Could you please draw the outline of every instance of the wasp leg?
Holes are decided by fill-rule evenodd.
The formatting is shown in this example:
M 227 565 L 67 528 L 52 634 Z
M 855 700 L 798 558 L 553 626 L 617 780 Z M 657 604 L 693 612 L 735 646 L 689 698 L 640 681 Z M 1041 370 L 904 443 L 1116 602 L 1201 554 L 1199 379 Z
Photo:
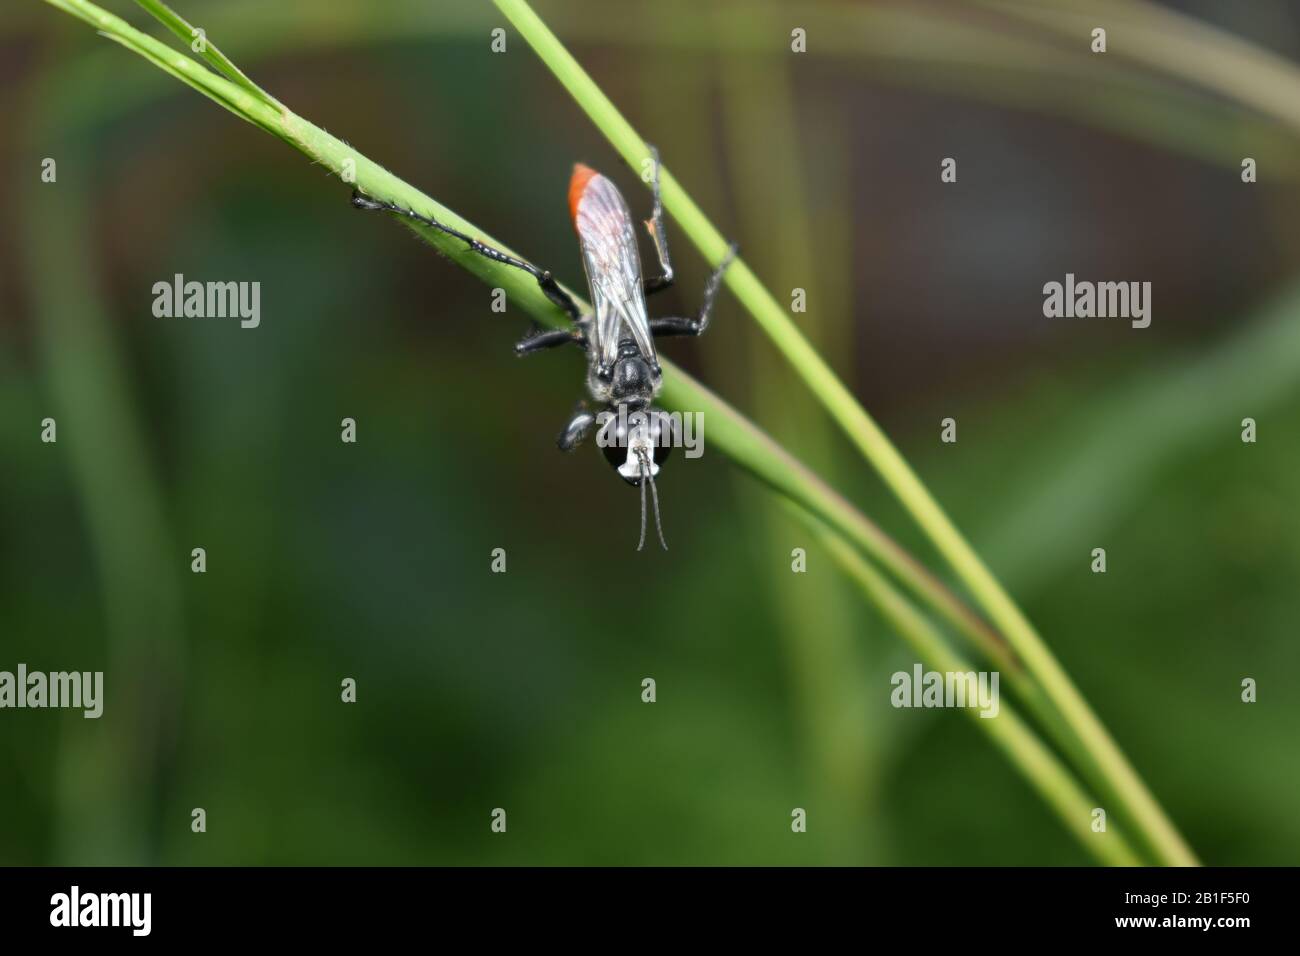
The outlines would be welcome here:
M 711 275 L 706 285 L 702 306 L 699 315 L 693 318 L 679 317 L 654 318 L 649 321 L 650 330 L 654 336 L 699 335 L 706 331 L 710 321 L 712 309 L 724 274 L 736 255 L 738 246 L 733 242 L 723 261 Z
M 544 331 L 538 330 L 531 333 L 516 344 L 514 348 L 516 355 L 522 356 L 537 351 L 561 346 L 572 343 L 577 345 L 585 351 L 587 347 L 587 341 L 585 336 L 581 331 L 573 330 L 558 330 Z
M 471 250 L 489 259 L 524 271 L 532 275 L 547 298 L 563 310 L 575 321 L 580 318 L 580 311 L 571 296 L 561 288 L 548 270 L 542 270 L 525 261 L 506 254 L 436 220 L 390 202 L 375 200 L 355 190 L 352 197 L 352 204 L 357 208 L 370 211 L 387 211 L 403 216 L 428 227 L 433 228 L 466 242 Z
M 557 445 L 561 451 L 571 451 L 585 440 L 596 420 L 584 402 L 579 402 L 575 408 L 574 414 L 557 439 Z
M 666 236 L 661 198 L 659 171 L 660 167 L 658 149 L 652 145 L 649 146 L 654 162 L 654 167 L 652 191 L 653 197 L 652 218 L 645 221 L 645 226 L 653 241 L 662 272 L 660 276 L 646 277 L 643 281 L 644 294 L 648 296 L 668 288 L 674 284 L 675 276 L 670 257 Z

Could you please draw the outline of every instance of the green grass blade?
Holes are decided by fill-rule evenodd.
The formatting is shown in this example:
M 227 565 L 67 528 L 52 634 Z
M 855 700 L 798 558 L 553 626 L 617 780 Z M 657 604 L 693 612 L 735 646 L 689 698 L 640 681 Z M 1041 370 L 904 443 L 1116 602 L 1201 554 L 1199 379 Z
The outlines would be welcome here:
M 279 107 L 278 102 L 249 78 L 205 36 L 201 56 L 228 79 L 260 98 L 269 105 Z M 192 25 L 159 0 L 136 0 L 137 3 L 162 23 L 183 41 L 192 45 L 199 32 Z
M 206 69 L 189 57 L 135 29 L 120 18 L 84 0 L 44 0 L 50 4 L 92 25 L 104 36 L 148 60 L 160 69 L 205 95 L 233 113 L 277 135 L 281 117 L 279 108 L 266 100 L 261 93 L 254 93 Z

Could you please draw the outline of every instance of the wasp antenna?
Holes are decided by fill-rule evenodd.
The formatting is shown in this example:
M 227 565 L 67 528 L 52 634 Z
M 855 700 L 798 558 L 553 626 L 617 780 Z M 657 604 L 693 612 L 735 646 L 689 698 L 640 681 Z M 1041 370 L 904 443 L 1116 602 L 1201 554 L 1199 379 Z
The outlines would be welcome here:
M 645 539 L 647 510 L 646 507 L 646 471 L 644 467 L 644 461 L 642 461 L 642 480 L 640 484 L 641 513 L 640 534 L 640 538 L 638 543 L 637 550 L 642 551 Z
M 666 551 L 668 550 L 666 542 L 663 534 L 660 516 L 660 512 L 656 486 L 652 475 L 647 472 L 648 480 L 650 485 L 656 528 L 662 549 Z
M 645 493 L 646 485 L 649 484 L 653 505 L 657 533 L 663 550 L 668 550 L 662 529 L 657 491 L 652 472 L 652 466 L 648 454 L 642 449 L 638 449 L 641 476 L 642 518 L 642 543 L 644 542 L 646 510 Z M 637 550 L 641 550 L 640 543 Z

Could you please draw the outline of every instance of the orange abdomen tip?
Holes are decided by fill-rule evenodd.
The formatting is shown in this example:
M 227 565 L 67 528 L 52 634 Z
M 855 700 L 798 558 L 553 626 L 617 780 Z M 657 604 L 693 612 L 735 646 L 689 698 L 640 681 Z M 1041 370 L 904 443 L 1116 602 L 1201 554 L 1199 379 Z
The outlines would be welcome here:
M 578 207 L 589 181 L 597 174 L 594 170 L 583 164 L 579 163 L 574 166 L 568 194 L 571 217 L 576 221 Z

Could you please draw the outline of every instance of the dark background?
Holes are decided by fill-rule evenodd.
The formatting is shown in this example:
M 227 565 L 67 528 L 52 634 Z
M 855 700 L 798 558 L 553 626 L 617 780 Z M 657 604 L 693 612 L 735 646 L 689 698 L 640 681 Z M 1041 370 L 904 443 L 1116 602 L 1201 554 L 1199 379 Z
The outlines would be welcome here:
M 0 711 L 0 863 L 647 863 L 1022 864 L 1090 861 L 1022 779 L 961 714 L 890 709 L 889 675 L 915 659 L 768 493 L 713 453 L 667 466 L 660 488 L 670 553 L 634 552 L 637 501 L 591 449 L 561 457 L 552 441 L 583 384 L 577 353 L 514 359 L 525 316 L 490 312 L 488 290 L 391 222 L 352 211 L 346 188 L 294 152 L 46 4 L 25 1 L 0 11 L 0 191 L 0 669 L 107 670 L 105 717 L 91 722 L 70 711 Z M 1296 864 L 1300 842 L 1298 639 L 1300 383 L 1296 122 L 1215 88 L 1198 62 L 1156 71 L 1126 25 L 1151 7 L 1114 3 L 1109 51 L 981 3 L 537 2 L 537 9 L 779 298 L 806 288 L 810 311 L 796 317 L 1020 602 L 1205 863 Z M 614 176 L 637 211 L 649 206 L 635 179 L 512 28 L 505 55 L 489 52 L 489 30 L 507 24 L 488 2 L 179 2 L 175 5 L 271 93 L 575 286 L 583 279 L 564 200 L 571 163 L 580 159 Z M 664 347 L 931 563 L 938 561 L 734 299 L 724 292 L 709 336 Z M 1231 35 L 1252 43 L 1240 87 L 1277 95 L 1299 86 L 1300 5 L 1255 1 L 1177 5 L 1215 25 L 1204 64 Z M 1041 286 L 1069 272 L 1082 279 L 1153 282 L 1153 324 L 1043 318 Z M 262 282 L 262 324 L 152 317 L 153 282 L 187 278 Z M 707 269 L 670 220 L 680 282 L 653 310 L 683 315 L 695 310 Z M 809 574 L 789 573 L 791 547 L 809 549 Z M 106 7 L 161 36 L 131 3 Z M 508 809 L 509 834 L 489 833 L 491 808 Z M 789 53 L 791 27 L 808 30 L 809 53 Z M 343 416 L 358 420 L 358 444 L 338 441 Z M 1108 574 L 1088 572 L 1093 547 L 1107 548 Z M 58 444 L 38 441 L 43 417 L 58 419 Z M 808 834 L 789 832 L 794 806 L 809 810 Z M 1241 157 L 1258 160 L 1259 183 L 1240 182 Z M 342 678 L 358 680 L 358 704 L 339 703 Z M 938 442 L 945 416 L 958 419 L 958 444 Z M 508 550 L 508 573 L 488 573 L 494 547 Z M 1259 421 L 1258 444 L 1239 441 L 1244 416 Z M 958 159 L 958 183 L 939 182 L 944 156 Z M 1245 676 L 1259 681 L 1259 703 L 1239 702 Z M 57 159 L 58 183 L 40 183 L 41 158 Z M 191 808 L 207 809 L 208 833 L 190 832 Z M 191 575 L 189 550 L 202 546 L 209 571 Z M 640 703 L 644 676 L 658 681 L 658 703 Z

